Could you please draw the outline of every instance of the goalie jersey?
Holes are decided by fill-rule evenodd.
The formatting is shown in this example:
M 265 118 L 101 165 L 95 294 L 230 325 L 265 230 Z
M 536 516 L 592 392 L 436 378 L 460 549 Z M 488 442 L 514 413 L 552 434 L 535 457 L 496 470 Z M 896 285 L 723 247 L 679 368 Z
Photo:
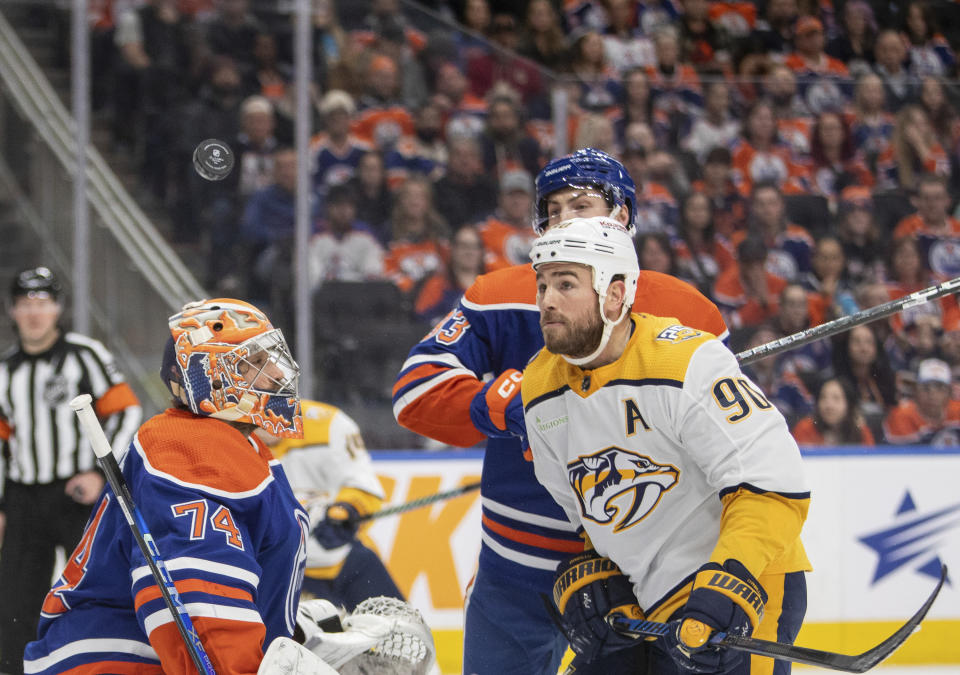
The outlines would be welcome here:
M 455 446 L 468 447 L 487 439 L 481 479 L 482 531 L 480 566 L 533 589 L 550 589 L 557 562 L 583 550 L 583 542 L 551 496 L 537 482 L 527 449 L 513 436 L 504 437 L 481 415 L 471 414 L 471 405 L 486 382 L 509 369 L 522 370 L 543 345 L 536 302 L 536 276 L 530 265 L 518 265 L 480 276 L 466 292 L 457 309 L 411 350 L 393 388 L 394 414 L 401 425 L 423 435 Z M 726 336 L 726 328 L 718 309 L 690 285 L 672 277 L 649 271 L 640 271 L 634 310 L 676 317 L 682 322 Z
M 664 622 L 684 602 L 697 568 L 709 561 L 740 560 L 756 577 L 810 569 L 799 535 L 810 503 L 800 455 L 781 414 L 740 370 L 733 354 L 711 335 L 680 325 L 669 319 L 633 314 L 634 331 L 622 355 L 614 362 L 590 371 L 572 365 L 544 349 L 523 373 L 522 392 L 536 475 L 569 517 L 583 529 L 597 551 L 617 563 L 633 584 L 635 593 L 648 618 Z
M 304 568 L 308 517 L 296 500 L 279 463 L 259 440 L 247 437 L 225 422 L 171 409 L 148 420 L 139 430 L 122 461 L 122 472 L 217 673 L 256 673 L 265 648 L 276 636 L 292 636 Z M 109 484 L 98 500 L 78 546 L 43 603 L 37 641 L 26 646 L 25 673 L 122 673 L 126 675 L 194 672 L 190 657 Z

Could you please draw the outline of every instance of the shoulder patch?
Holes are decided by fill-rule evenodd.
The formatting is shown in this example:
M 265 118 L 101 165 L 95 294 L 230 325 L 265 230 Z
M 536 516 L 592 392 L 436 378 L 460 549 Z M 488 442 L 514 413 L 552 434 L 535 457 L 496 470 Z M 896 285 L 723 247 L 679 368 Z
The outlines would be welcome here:
M 683 342 L 687 340 L 699 337 L 704 334 L 701 331 L 678 324 L 669 326 L 659 332 L 655 338 L 657 341 L 661 341 L 673 343 Z

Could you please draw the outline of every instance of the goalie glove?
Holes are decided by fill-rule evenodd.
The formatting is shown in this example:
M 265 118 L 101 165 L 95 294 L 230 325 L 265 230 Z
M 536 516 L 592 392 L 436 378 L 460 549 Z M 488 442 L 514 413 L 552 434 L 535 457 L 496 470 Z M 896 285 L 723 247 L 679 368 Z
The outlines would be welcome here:
M 548 609 L 575 652 L 588 662 L 605 655 L 637 644 L 635 638 L 619 634 L 608 625 L 606 617 L 613 612 L 620 612 L 633 619 L 645 618 L 633 592 L 633 585 L 614 562 L 591 549 L 562 562 L 558 566 L 553 588 L 553 599 L 557 609 L 547 602 Z
M 278 637 L 272 641 L 263 658 L 258 668 L 257 675 L 338 675 L 338 672 L 317 655 L 291 639 L 284 637 Z
M 351 542 L 356 536 L 360 523 L 360 514 L 356 506 L 346 501 L 336 501 L 328 506 L 322 519 L 313 530 L 313 535 L 325 549 L 337 548 Z
M 473 398 L 470 408 L 470 416 L 476 428 L 489 437 L 496 438 L 517 437 L 526 440 L 526 431 L 521 394 L 522 373 L 515 369 L 508 369 L 483 387 Z
M 767 594 L 755 577 L 737 560 L 727 559 L 722 566 L 716 563 L 707 563 L 698 570 L 694 579 L 693 590 L 681 611 L 679 620 L 672 622 L 675 628 L 664 637 L 668 653 L 678 665 L 694 673 L 723 673 L 736 666 L 742 658 L 742 652 L 714 647 L 707 644 L 712 631 L 719 631 L 734 636 L 750 636 L 760 624 Z

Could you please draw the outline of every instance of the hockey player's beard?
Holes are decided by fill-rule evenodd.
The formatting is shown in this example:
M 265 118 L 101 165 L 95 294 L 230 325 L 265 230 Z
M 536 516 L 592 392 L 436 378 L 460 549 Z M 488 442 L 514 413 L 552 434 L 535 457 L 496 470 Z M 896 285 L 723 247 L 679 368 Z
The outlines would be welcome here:
M 550 314 L 541 314 L 541 329 L 543 333 L 546 348 L 551 353 L 564 355 L 574 358 L 580 358 L 590 354 L 597 349 L 601 339 L 604 327 L 598 312 L 596 308 L 586 320 L 571 320 Z M 558 331 L 556 325 L 544 329 L 544 323 L 562 321 L 564 325 L 564 330 Z

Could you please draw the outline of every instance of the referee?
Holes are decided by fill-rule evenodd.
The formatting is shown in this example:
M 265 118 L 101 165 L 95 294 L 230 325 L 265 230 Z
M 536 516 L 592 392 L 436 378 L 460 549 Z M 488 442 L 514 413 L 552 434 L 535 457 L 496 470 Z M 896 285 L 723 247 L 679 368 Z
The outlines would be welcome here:
M 82 392 L 93 395 L 95 408 L 115 449 L 125 449 L 142 418 L 138 400 L 119 372 L 113 358 L 101 343 L 78 334 L 62 331 L 58 323 L 62 310 L 59 282 L 47 267 L 38 267 L 21 272 L 12 283 L 10 315 L 15 324 L 19 344 L 0 356 L 0 675 L 23 674 L 23 652 L 28 641 L 35 639 L 40 610 L 54 571 L 56 546 L 73 551 L 93 505 L 105 483 L 96 467 L 94 452 L 82 436 L 77 419 L 67 403 Z M 59 582 L 76 583 L 83 575 L 83 566 L 70 561 Z

